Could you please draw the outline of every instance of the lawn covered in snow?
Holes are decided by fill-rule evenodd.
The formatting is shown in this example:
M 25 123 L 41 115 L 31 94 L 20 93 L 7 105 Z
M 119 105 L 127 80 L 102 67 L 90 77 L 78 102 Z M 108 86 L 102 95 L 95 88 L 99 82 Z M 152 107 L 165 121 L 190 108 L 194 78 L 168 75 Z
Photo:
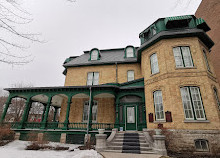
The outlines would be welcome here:
M 57 146 L 57 145 L 65 147 L 69 147 L 69 150 L 64 151 L 44 150 L 25 150 L 26 146 L 31 143 L 27 141 L 24 141 L 16 140 L 4 146 L 1 146 L 0 149 L 0 157 L 3 158 L 101 158 L 103 157 L 94 150 L 82 150 L 76 149 L 76 148 L 80 145 L 69 144 L 67 144 L 55 143 L 51 142 L 47 145 L 53 146 Z M 76 150 L 72 151 L 69 151 L 73 149 L 75 149 Z

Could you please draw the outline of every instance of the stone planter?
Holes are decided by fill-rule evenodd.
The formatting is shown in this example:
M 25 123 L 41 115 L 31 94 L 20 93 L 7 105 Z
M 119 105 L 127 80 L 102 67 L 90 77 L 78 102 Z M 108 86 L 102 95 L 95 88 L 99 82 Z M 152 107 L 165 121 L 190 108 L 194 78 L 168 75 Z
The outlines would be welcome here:
M 98 129 L 99 134 L 104 134 L 105 130 L 106 129 Z

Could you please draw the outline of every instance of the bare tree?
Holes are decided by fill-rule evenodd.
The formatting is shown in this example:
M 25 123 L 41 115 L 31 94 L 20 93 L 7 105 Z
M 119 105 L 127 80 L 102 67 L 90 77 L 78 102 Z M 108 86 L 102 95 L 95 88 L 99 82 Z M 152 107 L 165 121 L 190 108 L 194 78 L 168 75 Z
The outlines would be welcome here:
M 31 16 L 27 11 L 23 9 L 19 3 L 19 0 L 0 0 L 0 62 L 6 63 L 9 64 L 21 65 L 29 63 L 33 59 L 31 55 L 29 54 L 24 55 L 24 50 L 26 50 L 29 46 L 29 42 L 41 42 L 43 41 L 39 39 L 39 34 L 34 34 L 27 31 L 22 31 L 22 26 L 31 22 L 32 20 Z
M 0 96 L 0 119 L 4 108 L 5 102 L 6 102 L 8 97 L 6 96 Z

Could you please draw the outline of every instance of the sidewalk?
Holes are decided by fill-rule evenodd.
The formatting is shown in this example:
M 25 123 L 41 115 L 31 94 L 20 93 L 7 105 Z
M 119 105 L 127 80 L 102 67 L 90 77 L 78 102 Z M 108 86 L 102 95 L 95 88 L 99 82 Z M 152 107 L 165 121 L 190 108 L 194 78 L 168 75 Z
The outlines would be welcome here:
M 148 154 L 136 154 L 126 153 L 122 153 L 106 152 L 101 152 L 102 155 L 106 158 L 160 158 L 161 156 L 162 155 Z

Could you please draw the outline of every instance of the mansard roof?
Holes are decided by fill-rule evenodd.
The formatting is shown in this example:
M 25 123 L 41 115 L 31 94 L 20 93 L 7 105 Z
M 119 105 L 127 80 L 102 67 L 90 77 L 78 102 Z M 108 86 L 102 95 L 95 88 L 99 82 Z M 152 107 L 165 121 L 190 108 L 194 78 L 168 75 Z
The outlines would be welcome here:
M 97 65 L 107 64 L 124 63 L 133 63 L 137 62 L 137 57 L 136 59 L 137 53 L 137 51 L 138 47 L 134 47 L 135 49 L 135 57 L 127 58 L 125 58 L 125 48 L 107 49 L 103 50 L 99 50 L 101 55 L 100 60 L 89 60 L 90 56 L 90 55 L 89 51 L 85 51 L 84 54 L 69 61 L 62 66 L 67 67 L 76 67 L 80 66 Z

